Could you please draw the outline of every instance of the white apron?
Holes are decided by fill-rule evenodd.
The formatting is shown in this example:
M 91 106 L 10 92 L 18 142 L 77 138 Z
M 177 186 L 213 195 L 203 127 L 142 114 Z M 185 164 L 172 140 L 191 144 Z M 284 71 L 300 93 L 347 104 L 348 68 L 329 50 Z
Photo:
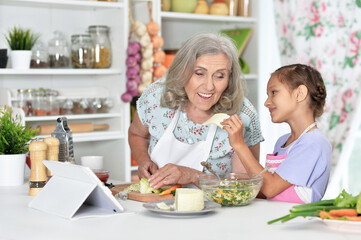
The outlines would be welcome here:
M 173 132 L 175 128 L 179 118 L 180 114 L 180 110 L 178 109 L 175 114 L 170 124 L 167 128 L 163 135 L 155 146 L 150 156 L 152 161 L 157 164 L 160 169 L 167 164 L 170 163 L 177 165 L 188 167 L 195 169 L 199 171 L 203 171 L 203 167 L 201 164 L 202 161 L 207 161 L 211 150 L 211 148 L 217 127 L 216 125 L 210 125 L 208 133 L 205 141 L 200 141 L 196 143 L 190 144 L 182 142 L 176 139 Z

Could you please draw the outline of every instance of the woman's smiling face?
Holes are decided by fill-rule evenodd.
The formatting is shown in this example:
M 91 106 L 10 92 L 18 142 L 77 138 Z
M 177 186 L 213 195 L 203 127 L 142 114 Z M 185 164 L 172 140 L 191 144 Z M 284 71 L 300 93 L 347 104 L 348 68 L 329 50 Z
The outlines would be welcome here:
M 225 54 L 219 54 L 215 55 L 204 55 L 198 58 L 196 61 L 192 76 L 188 81 L 185 86 L 185 90 L 187 94 L 189 100 L 188 107 L 206 112 L 209 112 L 212 107 L 217 103 L 225 89 L 227 88 L 229 80 L 230 72 L 230 67 L 229 61 Z

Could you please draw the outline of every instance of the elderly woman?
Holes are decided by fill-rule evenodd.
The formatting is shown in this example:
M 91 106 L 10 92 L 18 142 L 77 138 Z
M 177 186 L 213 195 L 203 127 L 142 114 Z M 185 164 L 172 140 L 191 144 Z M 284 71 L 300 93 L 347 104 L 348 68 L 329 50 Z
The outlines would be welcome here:
M 254 108 L 248 99 L 244 97 L 244 87 L 241 78 L 241 71 L 235 46 L 227 36 L 219 34 L 203 33 L 194 36 L 185 42 L 176 55 L 165 79 L 156 81 L 147 88 L 137 102 L 137 110 L 129 130 L 129 142 L 132 154 L 138 163 L 138 177 L 148 177 L 150 185 L 156 189 L 168 184 L 197 184 L 197 177 L 204 171 L 201 161 L 207 161 L 217 173 L 239 172 L 244 169 L 240 161 L 230 145 L 227 132 L 215 125 L 201 125 L 215 113 L 225 113 L 229 115 L 238 114 L 244 124 L 244 139 L 257 160 L 259 156 L 259 143 L 264 140 L 261 134 L 259 120 Z

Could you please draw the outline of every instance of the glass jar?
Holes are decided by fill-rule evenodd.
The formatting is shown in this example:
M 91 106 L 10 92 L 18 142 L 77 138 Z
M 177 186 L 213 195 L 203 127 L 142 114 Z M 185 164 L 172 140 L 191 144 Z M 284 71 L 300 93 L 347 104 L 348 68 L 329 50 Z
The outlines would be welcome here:
M 27 89 L 26 98 L 26 107 L 27 113 L 26 111 L 26 116 L 34 116 L 34 110 L 33 105 L 35 97 L 35 94 L 36 90 L 34 89 Z
M 111 98 L 101 98 L 101 107 L 96 111 L 99 113 L 105 113 L 109 112 L 109 111 L 113 106 L 113 102 Z
M 57 98 L 58 94 L 58 92 L 54 90 L 49 90 L 51 91 L 47 91 L 46 96 L 47 94 L 47 115 L 59 115 L 60 113 L 59 103 Z
M 89 26 L 88 29 L 93 41 L 94 55 L 94 68 L 109 68 L 111 65 L 111 58 L 112 60 L 111 51 L 111 45 L 109 37 L 109 32 L 110 28 L 108 26 L 104 26 L 100 25 L 101 26 Z
M 49 66 L 49 61 L 48 50 L 45 44 L 41 41 L 37 41 L 37 42 L 33 48 L 32 49 L 32 53 L 30 67 L 33 68 L 48 68 Z
M 54 38 L 52 39 L 48 42 L 49 60 L 49 66 L 52 68 L 68 68 L 69 66 L 69 48 L 68 43 L 63 33 L 59 32 L 60 31 L 55 31 L 54 34 Z
M 71 110 L 73 109 L 73 101 L 70 99 L 66 99 L 60 103 L 60 109 L 59 111 L 60 115 L 67 115 L 72 114 Z
M 33 102 L 34 114 L 36 116 L 46 116 L 47 114 L 47 102 L 45 98 L 45 91 L 41 90 L 39 90 L 35 92 L 35 98 Z
M 22 109 L 24 111 L 25 115 L 27 114 L 26 99 L 27 89 L 18 89 L 17 92 L 17 107 Z
M 72 40 L 72 44 L 71 48 L 72 50 L 72 63 L 74 68 L 92 68 L 93 66 L 93 45 L 92 40 L 90 35 L 84 34 L 80 34 L 78 35 L 72 35 L 71 40 Z
M 73 108 L 71 110 L 72 114 L 82 114 L 84 109 L 82 108 L 82 104 L 80 103 L 80 99 L 74 99 L 72 100 L 73 102 Z

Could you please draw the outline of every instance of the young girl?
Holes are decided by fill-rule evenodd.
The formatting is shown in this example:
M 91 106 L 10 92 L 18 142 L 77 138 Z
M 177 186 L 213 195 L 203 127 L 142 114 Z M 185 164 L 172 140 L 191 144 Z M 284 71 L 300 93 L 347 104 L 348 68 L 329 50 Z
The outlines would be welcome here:
M 268 97 L 264 105 L 269 109 L 273 123 L 285 122 L 289 124 L 291 132 L 279 138 L 275 145 L 273 154 L 267 154 L 266 165 L 271 165 L 269 171 L 263 174 L 263 185 L 260 192 L 271 200 L 298 203 L 308 203 L 320 200 L 325 192 L 329 178 L 331 153 L 332 149 L 330 143 L 322 134 L 316 125 L 315 119 L 322 115 L 326 96 L 326 90 L 320 72 L 308 66 L 300 64 L 295 64 L 282 67 L 273 73 L 267 85 L 267 93 Z M 248 173 L 259 173 L 263 168 L 249 150 L 243 139 L 243 123 L 236 114 L 221 122 L 228 134 L 230 143 Z

